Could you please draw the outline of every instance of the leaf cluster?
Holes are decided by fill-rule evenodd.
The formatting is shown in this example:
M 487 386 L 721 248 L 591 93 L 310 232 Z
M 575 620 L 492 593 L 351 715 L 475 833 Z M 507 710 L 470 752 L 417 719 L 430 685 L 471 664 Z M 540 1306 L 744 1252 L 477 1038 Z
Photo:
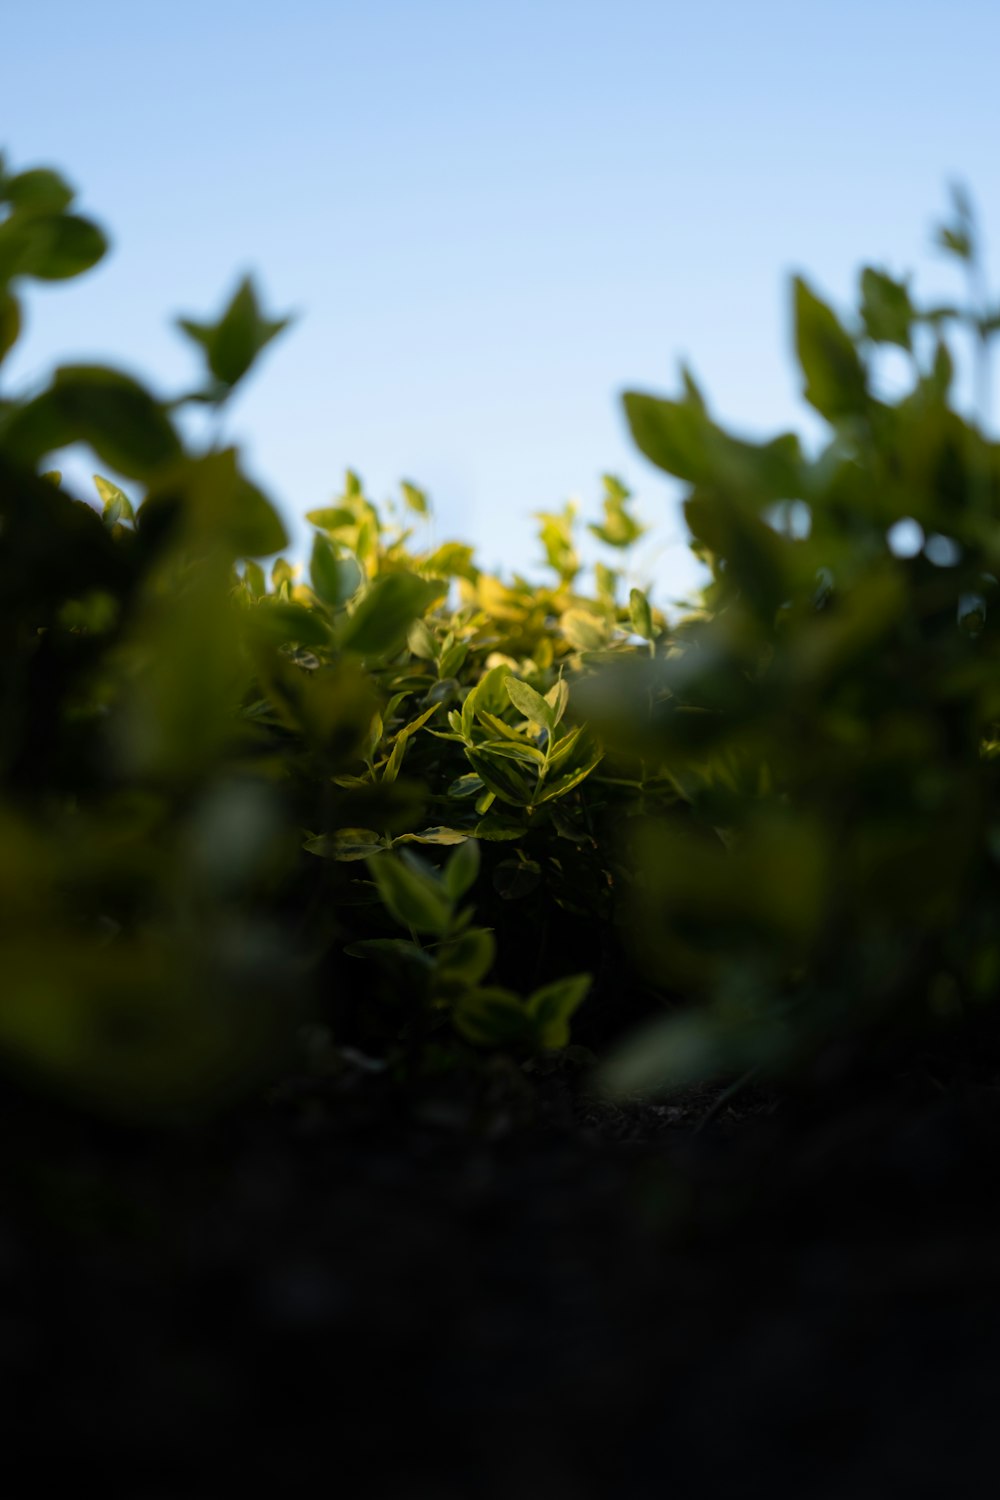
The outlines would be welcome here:
M 0 1065 L 103 1112 L 158 1119 L 198 1114 L 300 1060 L 303 1029 L 320 1022 L 330 1038 L 324 1068 L 362 1050 L 405 1080 L 442 1068 L 475 1071 L 499 1051 L 515 1064 L 562 1046 L 606 944 L 613 880 L 594 835 L 610 790 L 598 780 L 603 750 L 572 711 L 573 684 L 592 658 L 632 653 L 636 603 L 619 604 L 620 573 L 605 567 L 597 598 L 577 591 L 571 516 L 548 585 L 487 575 L 459 541 L 428 546 L 348 472 L 341 493 L 309 516 L 314 535 L 305 568 L 280 555 L 288 540 L 280 516 L 230 446 L 199 448 L 186 440 L 176 414 L 187 403 L 225 404 L 288 320 L 267 315 L 247 278 L 215 321 L 179 320 L 204 364 L 205 381 L 184 395 L 168 398 L 115 368 L 61 366 L 42 387 L 0 400 L 0 965 Z M 73 193 L 55 172 L 0 173 L 0 305 L 6 355 L 21 333 L 21 284 L 85 272 L 105 251 L 102 232 L 71 212 Z M 79 446 L 95 457 L 94 495 L 81 500 L 63 486 L 58 455 Z M 605 521 L 619 550 L 639 534 L 624 489 L 605 481 Z M 405 480 L 400 515 L 424 529 L 430 497 Z M 666 623 L 647 601 L 639 610 L 648 639 Z
M 313 538 L 304 564 L 284 556 L 285 526 L 232 447 L 192 447 L 175 417 L 187 401 L 223 406 L 288 320 L 267 316 L 247 279 L 215 322 L 181 321 L 205 365 L 204 384 L 172 400 L 107 367 L 61 366 L 41 389 L 0 401 L 0 1065 L 101 1111 L 162 1120 L 198 1114 L 290 1068 L 373 1067 L 407 1088 L 447 1075 L 477 1079 L 496 1063 L 527 1070 L 574 1038 L 606 1057 L 610 1087 L 647 1091 L 718 1073 L 795 1068 L 837 1040 L 895 1027 L 934 1027 L 984 1009 L 1000 987 L 1000 945 L 992 922 L 1000 884 L 1000 663 L 995 626 L 1000 555 L 1000 446 L 952 401 L 954 331 L 970 331 L 981 360 L 999 321 L 984 293 L 975 222 L 963 198 L 940 243 L 970 274 L 967 304 L 920 308 L 906 282 L 866 267 L 854 316 L 845 321 L 800 278 L 793 285 L 795 339 L 805 396 L 830 429 L 822 450 L 809 456 L 792 433 L 753 443 L 719 426 L 689 371 L 675 400 L 630 391 L 624 408 L 640 451 L 687 487 L 683 513 L 710 579 L 696 608 L 670 619 L 628 573 L 630 550 L 644 532 L 625 485 L 608 475 L 591 533 L 609 552 L 584 586 L 576 505 L 538 515 L 545 578 L 493 576 L 463 542 L 429 540 L 430 497 L 406 480 L 398 504 L 377 504 L 353 471 L 327 505 L 309 512 Z M 0 360 L 20 336 L 22 283 L 78 274 L 98 260 L 106 244 L 55 172 L 0 173 Z M 95 497 L 74 498 L 50 464 L 74 444 L 95 455 Z M 891 399 L 878 383 L 884 345 L 909 361 L 909 387 Z

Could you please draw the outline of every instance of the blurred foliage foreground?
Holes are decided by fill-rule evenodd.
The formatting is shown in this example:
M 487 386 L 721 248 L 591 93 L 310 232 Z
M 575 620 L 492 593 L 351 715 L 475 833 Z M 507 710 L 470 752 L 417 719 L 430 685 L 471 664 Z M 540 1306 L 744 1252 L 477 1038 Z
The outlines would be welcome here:
M 205 357 L 205 387 L 166 401 L 112 368 L 61 366 L 41 390 L 0 400 L 0 1055 L 6 1072 L 101 1112 L 152 1120 L 190 1117 L 293 1069 L 377 1071 L 402 1083 L 599 1061 L 608 1087 L 641 1093 L 711 1076 L 785 1072 L 852 1038 L 935 1031 L 990 1004 L 1000 989 L 999 637 L 992 617 L 1000 567 L 1000 448 L 952 406 L 949 335 L 972 336 L 980 382 L 998 317 L 985 302 L 971 210 L 959 193 L 940 243 L 968 269 L 969 305 L 916 309 L 907 285 L 869 268 L 849 327 L 800 280 L 794 286 L 796 344 L 808 400 L 831 429 L 825 448 L 808 458 L 793 434 L 753 445 L 716 426 L 689 374 L 677 401 L 628 393 L 625 412 L 642 453 L 690 487 L 685 509 L 693 547 L 712 572 L 699 609 L 669 621 L 628 578 L 629 550 L 642 532 L 623 485 L 607 477 L 602 518 L 589 528 L 609 549 L 591 590 L 580 592 L 573 509 L 540 516 L 549 583 L 488 576 L 460 542 L 426 547 L 428 499 L 404 483 L 401 510 L 381 515 L 353 474 L 333 504 L 310 515 L 315 532 L 306 576 L 281 559 L 284 526 L 229 446 L 192 451 L 177 423 L 184 407 L 222 408 L 283 322 L 266 319 L 245 281 L 217 323 L 180 322 Z M 0 173 L 0 359 L 19 339 L 21 284 L 74 277 L 99 261 L 106 243 L 55 172 Z M 81 443 L 117 481 L 96 477 L 98 507 L 70 497 L 46 458 Z M 886 345 L 907 378 L 898 401 L 874 392 Z

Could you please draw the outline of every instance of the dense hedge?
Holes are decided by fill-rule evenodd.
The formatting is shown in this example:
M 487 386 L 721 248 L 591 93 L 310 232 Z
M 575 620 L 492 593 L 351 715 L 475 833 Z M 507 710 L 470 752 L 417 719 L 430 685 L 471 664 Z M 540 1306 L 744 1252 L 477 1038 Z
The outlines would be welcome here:
M 941 243 L 970 270 L 971 306 L 915 308 L 908 285 L 867 268 L 850 326 L 797 281 L 794 327 L 807 398 L 831 428 L 827 446 L 808 456 L 792 434 L 756 445 L 716 426 L 690 374 L 677 401 L 627 394 L 630 428 L 646 457 L 690 486 L 685 510 L 694 548 L 712 571 L 701 609 L 669 621 L 628 578 L 629 550 L 641 534 L 627 490 L 609 475 L 594 532 L 607 552 L 584 589 L 572 509 L 540 517 L 548 581 L 492 577 L 462 543 L 426 544 L 427 496 L 406 482 L 398 506 L 380 512 L 353 473 L 330 506 L 312 514 L 312 554 L 304 574 L 280 557 L 285 528 L 231 448 L 191 449 L 177 419 L 189 403 L 222 407 L 284 322 L 265 317 L 246 281 L 216 323 L 179 323 L 205 356 L 205 386 L 168 401 L 106 367 L 60 367 L 42 391 L 0 400 L 0 1055 L 8 1071 L 103 1111 L 150 1119 L 187 1117 L 292 1069 L 377 1071 L 402 1085 L 536 1074 L 559 1054 L 622 1089 L 662 1088 L 697 1077 L 789 1068 L 846 1036 L 940 1026 L 991 1003 L 1000 985 L 996 755 L 1000 740 L 1000 678 L 992 603 L 1000 570 L 1000 447 L 952 405 L 951 329 L 971 331 L 980 363 L 1000 319 L 982 302 L 973 218 L 960 194 Z M 0 171 L 0 358 L 17 342 L 21 281 L 72 277 L 100 259 L 105 242 L 56 173 Z M 45 463 L 80 442 L 117 478 L 95 477 L 95 504 L 73 499 Z M 899 400 L 878 393 L 882 346 L 903 350 L 910 376 Z

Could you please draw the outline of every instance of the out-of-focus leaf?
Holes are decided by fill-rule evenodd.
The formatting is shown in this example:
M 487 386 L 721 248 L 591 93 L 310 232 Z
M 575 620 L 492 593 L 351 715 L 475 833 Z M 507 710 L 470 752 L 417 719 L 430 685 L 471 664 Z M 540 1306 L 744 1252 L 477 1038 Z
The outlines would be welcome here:
M 479 821 L 474 831 L 477 839 L 493 842 L 510 842 L 523 838 L 527 830 L 525 824 L 506 813 L 489 812 Z
M 204 350 L 210 372 L 223 388 L 230 389 L 244 377 L 265 347 L 290 324 L 290 318 L 268 319 L 262 315 L 253 281 L 247 276 L 240 283 L 219 320 L 214 324 L 201 323 L 186 318 L 178 319 L 178 327 Z
M 140 530 L 161 512 L 178 516 L 186 538 L 197 545 L 225 549 L 234 557 L 261 557 L 278 551 L 288 543 L 285 528 L 267 497 L 241 472 L 237 450 L 228 448 L 185 459 L 169 468 L 152 486 L 138 513 Z
M 384 904 L 397 921 L 420 934 L 443 935 L 450 923 L 451 907 L 446 896 L 429 874 L 421 874 L 410 865 L 390 854 L 381 854 L 369 859 L 368 867 Z
M 356 524 L 356 518 L 352 512 L 342 507 L 328 507 L 307 512 L 306 519 L 312 524 L 322 530 L 337 531 L 345 527 Z
M 407 507 L 420 516 L 426 516 L 430 509 L 427 495 L 424 491 L 408 481 L 402 481 L 400 487 Z
M 49 281 L 68 279 L 89 270 L 102 259 L 108 248 L 104 233 L 88 219 L 61 213 L 18 213 L 0 224 L 0 283 L 23 275 Z
M 74 192 L 60 175 L 50 169 L 36 168 L 26 170 L 6 180 L 0 195 L 13 209 L 22 213 L 56 215 L 63 213 L 73 201 Z
M 438 969 L 440 978 L 448 982 L 458 981 L 464 986 L 479 984 L 492 967 L 495 955 L 495 942 L 491 933 L 480 928 L 469 928 L 438 950 Z
M 340 764 L 359 754 L 377 706 L 376 691 L 369 678 L 346 661 L 308 671 L 297 666 L 281 652 L 258 651 L 256 661 L 261 684 L 281 721 L 298 731 L 330 761 Z
M 0 287 L 0 359 L 1 361 L 17 341 L 20 334 L 21 324 L 20 306 L 14 294 L 7 289 Z
M 796 278 L 794 284 L 796 346 L 801 367 L 806 380 L 805 399 L 823 416 L 833 423 L 858 415 L 864 411 L 868 400 L 866 374 L 855 345 L 830 308 L 815 295 L 801 278 Z
M 654 641 L 655 635 L 651 612 L 647 597 L 643 591 L 634 587 L 630 592 L 629 601 L 630 622 L 633 631 L 647 641 Z
M 444 881 L 445 887 L 452 900 L 457 903 L 467 894 L 476 880 L 479 871 L 480 859 L 479 849 L 474 840 L 466 840 L 449 859 L 444 871 Z
M 539 1046 L 546 1049 L 557 1049 L 567 1045 L 570 1036 L 569 1021 L 584 999 L 591 984 L 591 976 L 587 974 L 578 974 L 559 979 L 535 991 L 527 1001 L 527 1008 L 536 1023 Z
M 78 442 L 86 443 L 115 471 L 141 479 L 148 479 L 180 457 L 181 449 L 177 434 L 161 405 L 138 383 L 126 375 L 101 367 L 65 366 L 58 369 L 48 390 L 15 410 L 0 425 L 0 440 L 13 459 L 34 467 L 43 456 Z
M 341 609 L 349 602 L 364 581 L 363 571 L 355 558 L 349 555 L 340 557 L 335 549 L 323 535 L 315 535 L 310 566 L 310 577 L 314 591 L 323 602 L 334 609 Z
M 514 992 L 498 987 L 468 989 L 456 1003 L 453 1017 L 456 1028 L 465 1038 L 476 1045 L 516 1048 L 531 1044 L 535 1036 L 535 1024 L 523 1001 Z
M 362 828 L 342 828 L 332 834 L 311 836 L 305 840 L 302 847 L 305 851 L 323 858 L 344 862 L 350 862 L 368 858 L 380 852 L 385 846 L 379 834 L 373 830 Z
M 911 331 L 914 318 L 914 311 L 906 284 L 896 281 L 884 273 L 869 267 L 863 270 L 861 278 L 861 314 L 869 338 L 876 342 L 895 344 L 908 351 L 912 348 Z
M 366 658 L 378 658 L 391 655 L 401 646 L 413 621 L 421 616 L 443 592 L 438 585 L 405 571 L 383 574 L 373 582 L 352 613 L 342 624 L 338 636 L 340 648 Z
M 249 624 L 252 634 L 261 640 L 272 642 L 277 645 L 329 646 L 331 642 L 330 629 L 321 617 L 300 604 L 292 602 L 283 602 L 270 595 L 257 606 L 250 618 Z
M 103 505 L 103 517 L 106 525 L 116 525 L 121 518 L 133 522 L 135 515 L 131 502 L 122 490 L 104 477 L 96 474 L 93 476 L 96 489 Z
M 579 650 L 597 650 L 609 639 L 610 632 L 607 621 L 601 616 L 581 608 L 573 608 L 564 612 L 559 622 L 563 633 L 570 645 Z

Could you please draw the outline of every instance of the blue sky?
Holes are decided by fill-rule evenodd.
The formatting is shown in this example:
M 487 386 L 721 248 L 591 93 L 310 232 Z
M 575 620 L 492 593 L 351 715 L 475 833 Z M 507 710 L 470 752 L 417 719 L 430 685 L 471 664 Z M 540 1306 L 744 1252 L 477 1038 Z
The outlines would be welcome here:
M 657 543 L 643 561 L 662 601 L 690 585 L 674 486 L 633 451 L 620 411 L 622 389 L 675 390 L 678 359 L 688 359 L 719 415 L 750 434 L 809 426 L 790 355 L 787 276 L 798 269 L 842 306 L 850 301 L 861 261 L 917 272 L 917 287 L 955 290 L 954 275 L 928 247 L 951 177 L 969 183 L 988 231 L 1000 227 L 996 82 L 1000 11 L 994 0 L 796 0 L 702 0 L 697 6 L 647 0 L 363 0 L 171 0 L 36 1 L 6 11 L 0 72 L 0 139 L 15 166 L 59 165 L 113 236 L 114 254 L 87 280 L 32 296 L 28 337 L 6 380 L 33 381 L 57 359 L 107 357 L 173 392 L 192 379 L 194 360 L 170 325 L 173 314 L 214 315 L 241 272 L 253 270 L 273 311 L 298 313 L 296 327 L 275 344 L 229 419 L 256 476 L 276 498 L 297 537 L 303 512 L 327 501 L 351 465 L 379 500 L 405 476 L 430 489 L 439 533 L 475 541 L 486 563 L 531 571 L 537 559 L 530 514 L 576 496 L 596 515 L 601 471 L 619 472 L 635 489 Z

